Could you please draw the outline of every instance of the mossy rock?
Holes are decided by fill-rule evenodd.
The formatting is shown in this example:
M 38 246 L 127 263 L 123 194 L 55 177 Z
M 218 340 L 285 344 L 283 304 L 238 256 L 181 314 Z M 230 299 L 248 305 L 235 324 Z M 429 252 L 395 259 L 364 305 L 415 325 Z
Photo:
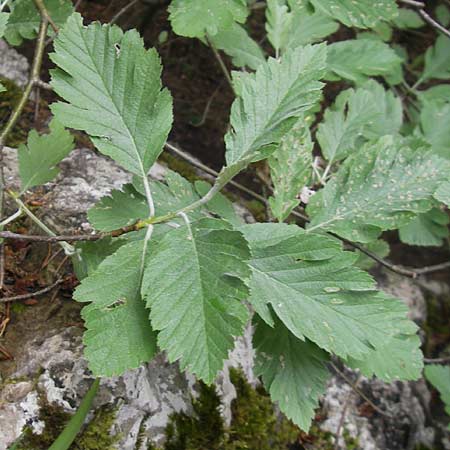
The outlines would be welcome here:
M 44 431 L 40 434 L 34 434 L 30 428 L 25 429 L 20 439 L 12 448 L 15 450 L 47 450 L 54 442 L 66 426 L 71 417 L 71 415 L 63 410 L 59 405 L 49 403 L 41 397 L 40 402 L 40 411 L 39 420 L 45 424 Z M 111 435 L 111 429 L 115 419 L 117 409 L 110 406 L 105 406 L 98 409 L 95 413 L 93 418 L 84 428 L 71 446 L 69 450 L 117 450 L 116 444 L 120 439 L 120 435 Z

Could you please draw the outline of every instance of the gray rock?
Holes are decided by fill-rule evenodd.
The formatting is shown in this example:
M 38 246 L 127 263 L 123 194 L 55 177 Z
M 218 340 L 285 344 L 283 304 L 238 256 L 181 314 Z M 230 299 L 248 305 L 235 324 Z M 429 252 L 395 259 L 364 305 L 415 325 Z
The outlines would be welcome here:
M 5 41 L 0 39 L 0 76 L 12 80 L 18 85 L 22 87 L 27 83 L 29 64 L 26 58 L 18 53 L 15 49 L 9 47 Z
M 15 333 L 15 346 L 23 349 L 6 371 L 0 363 L 0 369 L 4 380 L 19 379 L 23 382 L 3 390 L 0 399 L 0 450 L 4 449 L 17 438 L 25 424 L 40 433 L 44 425 L 39 419 L 39 396 L 43 397 L 69 411 L 74 411 L 93 380 L 82 354 L 83 349 L 81 327 L 66 324 L 79 322 L 79 304 L 58 299 L 50 306 L 44 302 L 30 309 L 22 320 L 27 326 L 12 323 L 8 329 L 8 336 Z M 322 415 L 327 418 L 320 426 L 334 434 L 344 430 L 357 439 L 362 450 L 387 449 L 409 449 L 420 443 L 431 445 L 434 431 L 427 427 L 427 406 L 429 402 L 429 392 L 423 382 L 409 383 L 397 382 L 389 385 L 376 380 L 360 379 L 358 388 L 390 417 L 378 413 L 339 376 L 331 378 L 322 406 Z M 113 431 L 124 437 L 117 447 L 123 450 L 134 450 L 139 434 L 144 447 L 150 440 L 161 442 L 164 437 L 163 432 L 171 412 L 191 410 L 190 397 L 195 394 L 193 378 L 179 372 L 177 364 L 169 364 L 161 354 L 152 362 L 118 377 L 103 380 L 94 406 L 113 404 L 119 409 Z M 102 196 L 130 181 L 131 176 L 110 160 L 85 149 L 80 149 L 73 152 L 61 165 L 61 176 L 53 183 L 47 185 L 46 203 L 41 218 L 56 229 L 78 228 L 89 230 L 85 213 Z M 253 371 L 254 352 L 251 345 L 251 330 L 249 326 L 243 338 L 237 340 L 236 346 L 219 377 L 217 387 L 223 402 L 222 414 L 228 423 L 231 419 L 230 403 L 236 394 L 226 369 L 231 366 L 241 366 L 250 382 L 257 384 Z M 411 317 L 420 322 L 424 320 L 426 312 L 423 294 L 414 281 L 384 273 L 378 277 L 381 288 L 405 300 L 411 310 Z M 18 184 L 16 152 L 7 148 L 5 157 L 7 180 L 11 185 Z M 157 165 L 153 174 L 157 177 L 163 176 L 165 167 Z M 348 377 L 355 379 L 356 373 L 347 370 Z M 338 448 L 346 448 L 341 441 Z

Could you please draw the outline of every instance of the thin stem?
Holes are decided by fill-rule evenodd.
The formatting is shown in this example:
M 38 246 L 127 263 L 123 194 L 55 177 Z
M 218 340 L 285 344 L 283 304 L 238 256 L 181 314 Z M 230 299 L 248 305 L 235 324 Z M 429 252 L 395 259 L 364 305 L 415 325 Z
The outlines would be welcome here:
M 49 14 L 47 10 L 43 0 L 34 0 L 34 2 L 41 16 L 41 20 L 45 21 L 50 24 L 50 25 L 55 33 L 59 33 L 59 29 Z M 44 38 L 45 40 L 45 35 Z
M 44 288 L 37 291 L 21 295 L 0 298 L 0 304 L 2 303 L 6 303 L 16 301 L 20 301 L 25 300 L 46 294 L 52 290 L 56 287 L 62 284 L 65 280 L 63 279 L 58 279 L 57 281 L 50 285 Z
M 22 210 L 19 208 L 15 213 L 1 222 L 0 223 L 0 228 L 1 228 L 7 225 L 22 215 Z
M 234 93 L 234 88 L 232 80 L 227 67 L 226 66 L 219 52 L 215 46 L 206 34 L 205 38 L 208 44 L 212 50 L 223 72 L 228 83 L 233 91 Z
M 110 21 L 110 23 L 111 25 L 117 22 L 118 19 L 132 7 L 141 1 L 139 0 L 132 0 L 130 3 L 125 6 L 116 14 L 113 17 Z
M 429 15 L 423 8 L 419 9 L 419 13 L 425 21 L 435 28 L 440 32 L 449 38 L 450 38 L 450 31 L 448 30 L 438 22 Z
M 19 207 L 35 224 L 50 236 L 56 237 L 56 234 L 34 214 L 28 208 L 22 201 L 22 200 L 10 192 L 9 191 L 10 196 L 16 203 Z M 75 251 L 74 247 L 65 241 L 60 241 L 59 244 L 64 250 L 67 255 L 74 255 Z

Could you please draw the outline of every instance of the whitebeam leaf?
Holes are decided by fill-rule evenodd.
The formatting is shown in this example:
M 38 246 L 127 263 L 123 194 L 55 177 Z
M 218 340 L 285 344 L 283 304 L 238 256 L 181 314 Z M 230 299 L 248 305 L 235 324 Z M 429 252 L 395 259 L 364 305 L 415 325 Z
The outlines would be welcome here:
M 225 137 L 227 150 L 226 157 L 228 166 L 227 170 L 232 170 L 237 167 L 245 167 L 249 162 L 260 160 L 267 156 L 267 152 L 260 151 L 265 147 L 273 151 L 283 136 L 293 125 L 298 117 L 317 103 L 321 96 L 321 91 L 323 84 L 318 81 L 324 74 L 326 65 L 326 44 L 300 47 L 293 51 L 289 51 L 279 60 L 270 58 L 267 64 L 260 66 L 255 74 L 245 73 L 235 77 L 235 81 L 239 95 L 232 105 L 231 116 L 231 125 L 232 129 Z
M 261 230 L 265 231 L 266 235 L 277 234 L 278 223 L 277 224 L 249 225 L 240 228 L 249 242 L 252 254 L 250 264 L 253 274 L 250 284 L 250 301 L 260 317 L 272 327 L 275 323 L 272 311 L 296 337 L 302 340 L 307 338 L 322 348 L 343 358 L 352 357 L 361 361 L 371 350 L 383 347 L 393 336 L 397 335 L 400 325 L 406 329 L 415 329 L 413 323 L 408 321 L 406 316 L 407 308 L 401 301 L 386 297 L 376 291 L 374 282 L 370 275 L 354 267 L 354 263 L 359 256 L 355 253 L 342 251 L 338 242 L 334 239 L 323 234 L 317 235 L 310 235 L 298 228 L 296 235 L 273 244 L 268 240 L 261 239 Z M 281 231 L 285 233 L 286 228 L 282 226 Z
M 231 26 L 219 31 L 214 35 L 208 37 L 215 47 L 223 51 L 232 58 L 233 64 L 237 67 L 247 67 L 251 69 L 256 70 L 260 65 L 265 63 L 266 59 L 263 52 L 258 44 L 253 40 L 242 26 L 234 22 L 233 22 Z
M 280 50 L 285 48 L 290 31 L 290 27 L 292 16 L 285 1 L 281 0 L 267 0 L 266 17 L 266 30 L 269 41 L 275 49 L 276 55 L 280 55 Z
M 54 119 L 50 124 L 50 134 L 39 135 L 36 130 L 32 130 L 29 134 L 26 145 L 21 145 L 18 150 L 19 170 L 21 181 L 21 192 L 25 192 L 29 188 L 47 183 L 57 176 L 59 170 L 55 167 L 61 160 L 67 156 L 74 147 L 74 140 L 71 134 L 59 123 Z
M 433 207 L 433 195 L 440 185 L 448 178 L 449 166 L 447 161 L 422 148 L 414 150 L 404 146 L 401 141 L 390 136 L 385 136 L 375 143 L 368 143 L 345 161 L 334 176 L 323 189 L 313 196 L 306 210 L 312 219 L 308 227 L 309 231 L 325 230 L 334 232 L 347 239 L 360 242 L 369 242 L 375 240 L 383 230 L 394 229 L 406 224 L 418 214 L 426 212 Z
M 230 229 L 228 223 L 214 219 L 203 219 L 199 221 L 168 232 L 155 251 L 148 256 L 143 279 L 142 294 L 150 310 L 150 319 L 154 329 L 159 331 L 158 344 L 161 349 L 166 350 L 170 361 L 180 360 L 181 368 L 189 370 L 207 383 L 211 383 L 222 366 L 234 344 L 234 337 L 240 335 L 248 318 L 247 308 L 240 302 L 249 294 L 244 281 L 250 277 L 250 271 L 246 262 L 250 256 L 247 244 L 241 233 Z
M 341 78 L 360 84 L 364 82 L 371 76 L 382 76 L 396 84 L 402 81 L 402 70 L 401 68 L 402 60 L 390 46 L 383 42 L 375 40 L 365 39 L 339 41 L 328 46 L 328 70 L 327 79 L 333 80 Z
M 134 30 L 124 33 L 117 27 L 94 23 L 84 27 L 80 14 L 73 14 L 68 20 L 55 41 L 55 52 L 50 57 L 59 68 L 52 72 L 52 85 L 57 93 L 68 102 L 52 104 L 52 110 L 57 118 L 66 126 L 87 132 L 98 149 L 103 153 L 113 158 L 126 169 L 141 177 L 145 177 L 162 150 L 172 123 L 172 103 L 170 93 L 165 89 L 161 90 L 161 65 L 156 50 L 146 50 L 138 33 Z
M 395 0 L 379 0 L 375 1 L 371 0 L 310 0 L 314 7 L 324 13 L 350 27 L 367 28 L 372 28 L 376 26 L 379 21 L 392 21 L 398 14 L 398 8 Z
M 12 45 L 20 45 L 24 39 L 33 39 L 37 37 L 41 21 L 40 14 L 33 0 L 16 0 L 10 3 L 12 9 L 6 29 L 5 36 L 6 40 Z M 74 9 L 71 0 L 43 0 L 43 3 L 53 21 L 58 27 L 62 27 L 68 18 L 73 12 Z M 49 26 L 47 34 L 54 34 L 53 30 Z
M 145 241 L 141 240 L 120 247 L 115 253 L 105 259 L 92 274 L 82 280 L 74 294 L 75 300 L 82 302 L 93 302 L 82 310 L 82 314 L 87 330 L 84 336 L 85 354 L 89 362 L 89 366 L 96 376 L 109 376 L 120 375 L 128 369 L 137 367 L 144 362 L 150 361 L 156 351 L 156 336 L 152 329 L 144 303 L 140 295 L 140 288 L 145 247 Z
M 281 222 L 287 218 L 294 208 L 300 204 L 299 195 L 302 188 L 307 185 L 311 177 L 312 167 L 312 158 L 313 144 L 306 118 L 300 118 L 298 122 L 294 126 L 282 139 L 280 144 L 273 154 L 269 158 L 269 162 L 271 177 L 274 187 L 273 196 L 269 198 L 269 203 L 275 217 Z
M 274 328 L 268 326 L 259 319 L 256 324 L 256 329 L 253 341 L 257 354 L 255 372 L 257 376 L 262 376 L 263 382 L 273 401 L 278 403 L 281 411 L 304 431 L 308 431 L 318 404 L 319 397 L 324 393 L 329 374 L 326 364 L 329 359 L 328 355 L 314 344 L 307 340 L 303 341 L 297 338 L 278 320 Z
M 172 0 L 169 8 L 171 25 L 176 34 L 183 36 L 202 38 L 207 34 L 214 35 L 220 31 L 231 26 L 234 21 L 244 23 L 248 14 L 246 0 Z

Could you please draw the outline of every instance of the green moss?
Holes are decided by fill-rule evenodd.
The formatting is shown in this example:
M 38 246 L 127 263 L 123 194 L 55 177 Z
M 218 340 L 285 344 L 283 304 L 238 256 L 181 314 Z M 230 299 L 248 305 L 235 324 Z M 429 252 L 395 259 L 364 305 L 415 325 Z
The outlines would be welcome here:
M 315 450 L 334 450 L 335 446 L 334 442 L 335 436 L 330 432 L 322 430 L 317 424 L 313 423 L 309 431 L 309 434 L 302 436 L 302 440 L 306 442 L 310 443 Z
M 19 441 L 14 448 L 14 450 L 47 450 L 53 443 L 64 429 L 71 417 L 71 415 L 63 410 L 59 405 L 48 403 L 42 396 L 39 400 L 40 406 L 39 420 L 45 424 L 44 431 L 40 434 L 34 434 L 30 428 L 25 429 Z M 108 406 L 97 409 L 93 418 L 76 439 L 69 450 L 116 450 L 115 445 L 120 438 L 118 435 L 111 435 L 111 430 L 116 414 L 116 409 Z
M 119 441 L 121 435 L 111 435 L 111 429 L 116 416 L 117 409 L 110 406 L 106 406 L 96 410 L 94 417 L 86 427 L 76 441 L 70 448 L 72 450 L 115 450 L 116 448 L 115 444 Z
M 358 439 L 351 436 L 348 430 L 344 429 L 343 433 L 343 437 L 346 447 L 347 450 L 356 450 L 360 448 Z
M 199 398 L 193 400 L 193 414 L 189 416 L 183 413 L 173 414 L 166 430 L 166 442 L 163 449 L 158 449 L 151 444 L 147 450 L 242 450 L 247 449 L 270 450 L 285 450 L 300 436 L 300 430 L 285 418 L 280 419 L 275 412 L 269 397 L 263 388 L 255 389 L 249 385 L 240 371 L 232 370 L 230 375 L 237 392 L 237 398 L 231 403 L 232 417 L 232 422 L 229 428 L 225 426 L 220 411 L 220 399 L 213 387 L 200 384 L 200 391 Z

